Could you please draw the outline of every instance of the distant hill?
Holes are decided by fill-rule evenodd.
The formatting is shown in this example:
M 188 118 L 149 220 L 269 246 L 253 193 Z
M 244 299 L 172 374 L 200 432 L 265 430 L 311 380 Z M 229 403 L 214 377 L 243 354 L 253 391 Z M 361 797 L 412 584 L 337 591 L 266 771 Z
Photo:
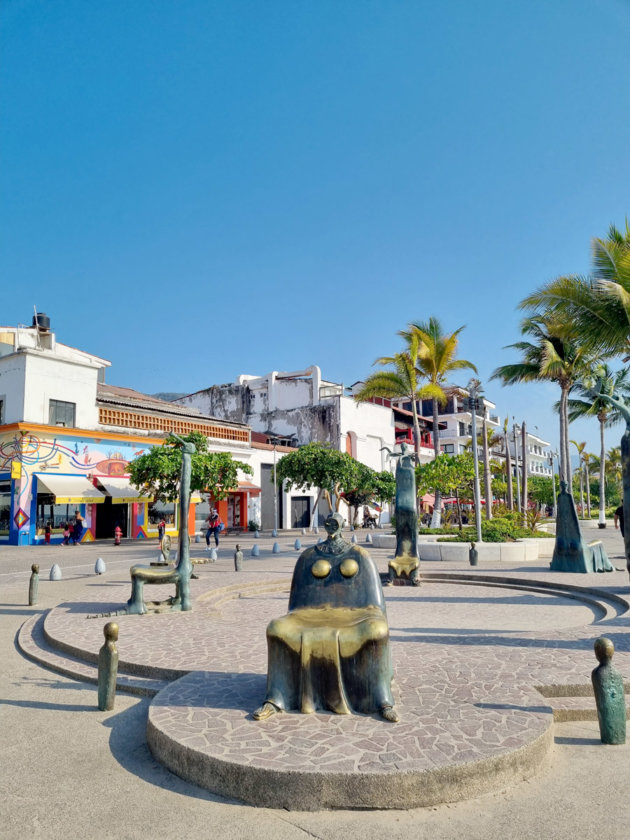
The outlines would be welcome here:
M 150 395 L 155 398 L 167 401 L 173 401 L 179 398 L 186 396 L 185 392 L 181 393 L 175 392 L 161 392 Z

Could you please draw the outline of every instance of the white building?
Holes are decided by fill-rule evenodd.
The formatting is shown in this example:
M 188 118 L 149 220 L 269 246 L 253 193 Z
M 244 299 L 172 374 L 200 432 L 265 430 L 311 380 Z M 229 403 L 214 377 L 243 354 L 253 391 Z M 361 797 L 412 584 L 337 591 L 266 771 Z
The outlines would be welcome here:
M 251 440 L 251 430 L 246 424 L 213 418 L 187 406 L 177 405 L 127 388 L 105 384 L 104 373 L 110 362 L 57 341 L 46 315 L 39 313 L 30 327 L 0 327 L 0 542 L 22 545 L 42 542 L 49 537 L 53 543 L 62 539 L 63 523 L 73 520 L 77 510 L 83 518 L 84 530 L 81 542 L 113 537 L 115 527 L 120 526 L 124 536 L 139 539 L 157 536 L 157 522 L 164 518 L 171 534 L 178 530 L 176 505 L 162 505 L 144 496 L 129 484 L 128 463 L 163 442 L 170 431 L 182 436 L 194 431 L 206 435 L 210 451 L 228 453 L 252 467 L 254 475 L 240 474 L 237 488 L 231 488 L 227 498 L 216 502 L 222 519 L 230 528 L 247 528 L 249 520 L 258 522 L 271 511 L 271 525 L 275 522 L 274 508 L 278 509 L 278 523 L 303 523 L 305 509 L 313 503 L 314 492 L 278 493 L 276 506 L 270 477 L 274 462 L 291 450 Z M 195 525 L 195 510 L 192 504 L 189 519 L 191 530 Z M 197 508 L 202 516 L 205 502 Z
M 233 384 L 215 385 L 178 399 L 177 403 L 229 421 L 248 424 L 254 432 L 266 434 L 267 439 L 299 446 L 315 441 L 326 442 L 340 451 L 344 451 L 376 471 L 390 470 L 389 458 L 383 447 L 393 449 L 396 441 L 394 416 L 390 407 L 368 403 L 357 403 L 353 397 L 345 395 L 343 386 L 323 379 L 320 368 L 314 365 L 304 370 L 291 372 L 272 371 L 264 376 L 240 375 Z

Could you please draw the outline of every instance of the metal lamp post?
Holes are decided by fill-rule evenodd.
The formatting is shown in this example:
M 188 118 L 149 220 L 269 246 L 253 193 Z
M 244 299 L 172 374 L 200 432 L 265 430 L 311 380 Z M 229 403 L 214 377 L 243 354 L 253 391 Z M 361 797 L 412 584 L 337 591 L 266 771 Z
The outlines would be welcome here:
M 278 440 L 271 431 L 265 432 L 268 439 L 273 446 L 273 472 L 274 494 L 274 531 L 277 535 L 278 527 L 278 503 L 277 480 L 276 470 L 277 464 L 277 446 Z
M 515 467 L 517 490 L 517 509 L 519 513 L 522 511 L 521 503 L 520 482 L 519 463 L 518 440 L 518 435 L 520 431 L 520 425 L 514 422 L 513 425 L 513 436 L 515 460 Z
M 479 381 L 472 378 L 468 384 L 468 391 L 469 397 L 467 402 L 472 414 L 472 430 L 473 452 L 474 474 L 474 497 L 475 517 L 478 543 L 482 541 L 481 522 L 479 468 L 478 459 L 477 440 L 476 412 L 479 405 L 479 401 L 478 397 L 480 389 L 480 385 Z

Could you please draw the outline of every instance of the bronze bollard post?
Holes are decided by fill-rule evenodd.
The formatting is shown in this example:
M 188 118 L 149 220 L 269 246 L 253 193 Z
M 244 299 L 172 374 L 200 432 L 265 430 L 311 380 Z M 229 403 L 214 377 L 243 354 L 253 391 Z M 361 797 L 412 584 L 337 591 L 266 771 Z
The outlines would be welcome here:
M 33 606 L 37 605 L 38 599 L 39 569 L 39 564 L 33 564 L 31 568 L 32 572 L 29 583 L 28 605 Z
M 240 549 L 239 544 L 236 544 L 236 547 L 234 555 L 234 567 L 235 571 L 239 572 L 242 570 L 243 558 L 243 553 Z
M 614 652 L 614 646 L 611 640 L 605 637 L 599 637 L 594 644 L 595 654 L 600 664 L 592 672 L 592 682 L 595 696 L 602 744 L 619 745 L 626 743 L 626 708 L 622 676 L 612 664 L 611 660 Z
M 108 622 L 104 627 L 105 642 L 99 651 L 98 666 L 98 707 L 100 711 L 111 711 L 114 707 L 118 662 L 118 656 L 117 643 L 119 631 L 119 625 L 114 622 Z

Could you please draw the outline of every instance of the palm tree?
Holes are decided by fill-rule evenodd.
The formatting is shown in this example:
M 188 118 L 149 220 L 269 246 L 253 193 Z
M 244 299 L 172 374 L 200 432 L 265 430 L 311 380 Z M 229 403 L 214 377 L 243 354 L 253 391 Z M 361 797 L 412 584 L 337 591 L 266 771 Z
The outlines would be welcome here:
M 385 366 L 391 369 L 376 372 L 369 376 L 363 386 L 355 396 L 356 401 L 369 401 L 373 398 L 401 398 L 411 402 L 414 433 L 414 447 L 416 463 L 419 463 L 420 434 L 419 419 L 417 409 L 417 400 L 421 400 L 425 396 L 424 389 L 419 386 L 420 378 L 416 366 L 419 342 L 416 336 L 410 336 L 408 340 L 408 349 L 391 357 L 381 357 L 373 363 Z
M 586 370 L 590 370 L 589 359 L 585 347 L 579 343 L 575 330 L 569 322 L 560 320 L 549 314 L 526 317 L 521 324 L 521 330 L 524 335 L 532 337 L 533 341 L 520 341 L 508 346 L 522 353 L 522 361 L 497 367 L 490 379 L 501 379 L 504 385 L 528 382 L 549 381 L 557 383 L 561 390 L 559 408 L 560 430 L 560 479 L 567 482 L 568 489 L 571 493 L 571 478 L 568 431 L 568 399 L 569 393 L 574 385 Z
M 567 319 L 577 326 L 582 341 L 601 354 L 626 356 L 630 348 L 630 227 L 627 220 L 623 233 L 612 224 L 605 239 L 595 238 L 592 242 L 592 272 L 590 276 L 570 275 L 556 278 L 525 298 L 520 305 L 522 309 L 550 314 Z
M 613 447 L 608 452 L 606 456 L 605 469 L 606 477 L 608 481 L 621 486 L 623 475 L 621 453 L 621 447 Z
M 503 438 L 495 433 L 494 430 L 487 425 L 487 410 L 484 410 L 484 415 L 482 425 L 482 430 L 477 436 L 477 446 L 482 448 L 483 455 L 484 475 L 484 493 L 486 501 L 485 509 L 486 519 L 492 519 L 492 466 L 489 453 L 491 449 L 496 447 L 503 442 Z M 466 449 L 473 450 L 473 442 L 471 437 L 470 442 L 466 444 Z
M 623 420 L 619 412 L 602 395 L 614 396 L 618 395 L 630 398 L 630 372 L 626 367 L 614 372 L 605 362 L 594 369 L 595 379 L 578 382 L 568 403 L 568 414 L 569 422 L 594 415 L 600 423 L 600 465 L 606 465 L 605 430 Z M 606 526 L 605 515 L 606 506 L 604 469 L 600 467 L 600 493 L 598 522 L 601 529 Z M 590 462 L 595 465 L 595 458 Z
M 445 386 L 450 374 L 457 370 L 470 369 L 477 373 L 475 365 L 470 361 L 456 358 L 459 334 L 464 329 L 463 325 L 451 334 L 445 334 L 441 324 L 437 318 L 431 316 L 427 322 L 411 323 L 406 331 L 400 333 L 407 341 L 418 340 L 418 349 L 416 366 L 419 374 L 426 379 L 427 383 L 422 389 L 424 398 L 430 398 L 432 403 L 434 458 L 439 457 L 438 406 L 447 404 L 448 392 Z M 432 527 L 439 527 L 441 511 L 441 492 L 436 489 Z

